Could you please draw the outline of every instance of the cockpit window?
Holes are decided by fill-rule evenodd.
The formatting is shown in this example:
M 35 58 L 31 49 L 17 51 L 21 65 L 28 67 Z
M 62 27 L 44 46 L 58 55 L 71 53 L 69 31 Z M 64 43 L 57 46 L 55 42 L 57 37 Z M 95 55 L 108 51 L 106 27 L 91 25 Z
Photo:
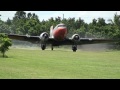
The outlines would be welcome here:
M 59 27 L 66 27 L 66 25 L 64 24 L 60 24 L 58 25 L 53 29 L 57 29 Z
M 58 25 L 58 27 L 67 27 L 64 25 Z

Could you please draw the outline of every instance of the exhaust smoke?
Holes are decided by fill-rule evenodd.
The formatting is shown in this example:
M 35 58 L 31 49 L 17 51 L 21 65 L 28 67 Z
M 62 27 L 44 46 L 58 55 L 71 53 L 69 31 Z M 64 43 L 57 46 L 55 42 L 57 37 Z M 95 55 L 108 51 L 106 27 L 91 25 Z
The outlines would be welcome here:
M 110 44 L 107 43 L 102 43 L 100 44 L 88 44 L 82 45 L 78 45 L 78 50 L 87 51 L 104 51 L 112 49 L 114 49 L 115 45 L 113 44 L 108 43 Z

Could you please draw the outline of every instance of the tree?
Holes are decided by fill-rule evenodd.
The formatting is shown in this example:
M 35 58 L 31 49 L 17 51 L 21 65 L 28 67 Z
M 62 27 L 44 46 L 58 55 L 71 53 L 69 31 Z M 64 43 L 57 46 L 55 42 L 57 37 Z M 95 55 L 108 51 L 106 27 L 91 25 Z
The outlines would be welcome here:
M 10 29 L 8 25 L 6 24 L 4 24 L 6 23 L 1 20 L 0 21 L 0 33 L 10 33 Z
M 29 20 L 32 16 L 32 14 L 30 13 L 29 14 L 28 12 L 27 17 Z
M 12 23 L 10 19 L 8 18 L 6 22 L 4 22 L 8 25 L 11 25 Z
M 9 39 L 6 35 L 2 34 L 0 34 L 0 50 L 3 55 L 4 58 L 5 56 L 5 52 L 9 50 L 9 46 L 11 46 L 12 45 L 11 40 L 12 39 Z
M 92 25 L 96 25 L 97 24 L 97 20 L 95 19 L 92 20 Z
M 1 21 L 1 17 L 0 19 Z M 1 15 L 0 14 L 0 16 L 1 16 Z
M 98 26 L 101 26 L 99 27 L 104 26 L 106 25 L 105 20 L 104 18 L 98 18 L 98 24 L 97 22 Z
M 15 19 L 25 19 L 26 17 L 26 12 L 22 11 L 18 11 L 14 14 L 16 15 L 12 18 Z

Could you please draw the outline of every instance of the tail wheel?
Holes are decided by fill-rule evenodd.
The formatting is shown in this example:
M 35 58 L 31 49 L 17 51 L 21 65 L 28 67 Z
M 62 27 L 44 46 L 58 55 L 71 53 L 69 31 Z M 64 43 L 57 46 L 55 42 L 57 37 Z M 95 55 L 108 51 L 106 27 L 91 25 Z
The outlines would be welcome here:
M 46 45 L 45 44 L 41 44 L 41 49 L 44 50 L 46 49 Z
M 53 50 L 53 45 L 51 45 L 51 50 Z
M 76 52 L 77 48 L 77 45 L 73 45 L 72 48 L 73 52 Z

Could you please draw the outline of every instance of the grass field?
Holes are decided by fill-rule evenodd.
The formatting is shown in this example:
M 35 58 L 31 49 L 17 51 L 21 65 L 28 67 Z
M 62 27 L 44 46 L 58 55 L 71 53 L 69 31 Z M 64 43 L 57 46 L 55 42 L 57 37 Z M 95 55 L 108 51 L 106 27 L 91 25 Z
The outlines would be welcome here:
M 24 78 L 31 79 L 117 79 L 119 78 L 120 80 L 120 51 L 98 51 L 100 52 L 94 51 L 82 51 L 78 50 L 76 53 L 72 52 L 72 50 L 58 49 L 53 50 L 55 51 L 48 50 L 42 51 L 39 49 L 26 49 L 10 48 L 10 50 L 6 53 L 8 56 L 8 58 L 2 58 L 2 56 L 0 53 L 0 78 L 3 79 L 26 79 Z

